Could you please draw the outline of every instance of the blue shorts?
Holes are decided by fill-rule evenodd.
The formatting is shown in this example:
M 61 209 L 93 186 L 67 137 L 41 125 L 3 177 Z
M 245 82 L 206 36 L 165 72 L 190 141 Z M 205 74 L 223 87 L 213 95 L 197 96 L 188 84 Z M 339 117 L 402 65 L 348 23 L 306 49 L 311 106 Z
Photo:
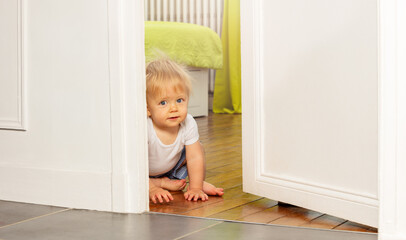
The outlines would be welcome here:
M 179 160 L 175 167 L 166 173 L 155 176 L 149 176 L 152 178 L 158 178 L 167 177 L 170 179 L 185 179 L 188 175 L 187 169 L 187 165 L 186 164 L 182 165 L 184 162 L 186 158 L 186 152 L 185 148 L 183 148 L 180 159 Z

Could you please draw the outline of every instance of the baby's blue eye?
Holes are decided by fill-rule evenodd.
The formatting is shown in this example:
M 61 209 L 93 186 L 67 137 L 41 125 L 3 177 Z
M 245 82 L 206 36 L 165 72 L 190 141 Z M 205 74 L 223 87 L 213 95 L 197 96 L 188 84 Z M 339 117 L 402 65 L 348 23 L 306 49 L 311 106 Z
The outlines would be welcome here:
M 159 104 L 163 106 L 167 104 L 167 101 L 161 101 Z
M 184 101 L 183 99 L 177 99 L 177 103 L 180 103 Z

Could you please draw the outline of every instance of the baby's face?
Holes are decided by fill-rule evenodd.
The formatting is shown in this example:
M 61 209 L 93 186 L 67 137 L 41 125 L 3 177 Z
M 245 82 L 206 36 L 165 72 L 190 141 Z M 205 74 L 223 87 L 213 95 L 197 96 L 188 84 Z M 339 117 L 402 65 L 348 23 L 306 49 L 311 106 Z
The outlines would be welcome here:
M 166 129 L 175 128 L 179 127 L 179 124 L 184 121 L 187 115 L 188 99 L 187 94 L 183 91 L 179 89 L 175 89 L 174 87 L 168 87 L 164 92 L 163 96 L 148 96 L 147 101 L 148 114 L 153 121 L 155 126 L 162 129 Z

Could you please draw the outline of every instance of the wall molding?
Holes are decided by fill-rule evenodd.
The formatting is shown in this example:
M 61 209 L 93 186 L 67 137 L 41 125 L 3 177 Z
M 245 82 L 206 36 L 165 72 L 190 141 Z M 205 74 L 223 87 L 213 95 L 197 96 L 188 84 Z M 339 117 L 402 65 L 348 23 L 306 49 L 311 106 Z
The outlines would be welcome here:
M 15 0 L 17 3 L 17 24 L 16 24 L 18 36 L 17 37 L 18 40 L 17 45 L 17 93 L 16 97 L 17 105 L 17 115 L 12 119 L 7 119 L 0 117 L 0 129 L 21 130 L 26 130 L 26 109 L 25 72 L 24 73 L 25 65 L 24 61 L 25 59 L 24 53 L 25 53 L 24 43 L 25 44 L 24 34 L 25 28 L 25 19 L 24 0 Z

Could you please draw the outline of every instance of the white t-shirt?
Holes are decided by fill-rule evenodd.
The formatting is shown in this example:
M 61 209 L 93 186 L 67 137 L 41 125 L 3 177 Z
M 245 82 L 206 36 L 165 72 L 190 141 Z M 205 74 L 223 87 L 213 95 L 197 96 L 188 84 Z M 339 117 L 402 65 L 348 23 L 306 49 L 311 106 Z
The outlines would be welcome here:
M 176 140 L 172 144 L 168 145 L 163 144 L 157 135 L 153 126 L 152 118 L 148 118 L 148 138 L 149 160 L 149 176 L 155 176 L 166 173 L 172 169 L 176 165 L 180 158 L 183 149 L 185 145 L 190 145 L 194 143 L 199 140 L 199 135 L 197 126 L 196 122 L 193 117 L 188 113 L 186 119 L 181 123 Z

